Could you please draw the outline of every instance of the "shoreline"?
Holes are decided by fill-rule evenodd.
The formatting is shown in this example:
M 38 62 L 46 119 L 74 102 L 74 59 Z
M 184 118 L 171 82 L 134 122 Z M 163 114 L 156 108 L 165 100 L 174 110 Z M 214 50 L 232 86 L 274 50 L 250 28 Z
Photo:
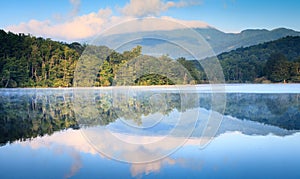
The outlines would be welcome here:
M 188 92 L 193 93 L 197 92 L 208 93 L 267 93 L 271 94 L 272 93 L 300 93 L 300 83 L 279 84 L 281 83 L 261 84 L 248 84 L 242 83 L 240 84 L 210 84 L 188 85 L 164 85 L 142 86 L 119 86 L 97 87 L 77 87 L 55 88 L 0 88 L 0 92 L 10 92 L 33 91 L 72 91 L 76 92 L 78 89 L 78 92 L 85 90 L 93 90 L 100 91 L 98 90 L 111 91 L 109 90 L 128 91 L 134 90 L 141 91 L 156 91 L 179 92 Z
M 235 86 L 246 85 L 288 85 L 300 85 L 300 83 L 211 83 L 207 83 L 203 84 L 198 84 L 192 85 L 188 84 L 184 85 L 139 85 L 127 86 L 123 85 L 115 86 L 109 86 L 91 87 L 25 87 L 7 88 L 1 87 L 0 90 L 3 89 L 73 89 L 77 88 L 78 89 L 83 88 L 81 89 L 94 88 L 117 88 L 124 88 L 128 87 L 139 88 L 154 88 L 161 87 L 165 88 L 180 87 L 189 87 L 208 86 L 227 86 L 231 85 Z

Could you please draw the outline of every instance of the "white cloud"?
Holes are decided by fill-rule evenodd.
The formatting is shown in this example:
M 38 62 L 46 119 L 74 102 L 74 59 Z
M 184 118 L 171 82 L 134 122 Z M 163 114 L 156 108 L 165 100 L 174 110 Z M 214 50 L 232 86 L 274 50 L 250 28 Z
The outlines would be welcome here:
M 129 33 L 133 32 L 154 31 L 162 31 L 179 29 L 190 28 L 205 28 L 212 27 L 207 24 L 207 23 L 199 21 L 193 21 L 181 20 L 169 17 L 163 16 L 165 17 L 160 17 L 154 18 L 156 17 L 138 18 L 125 18 L 119 19 L 115 21 L 114 22 L 118 25 L 110 27 L 110 29 L 104 33 L 102 34 L 105 36 L 115 34 Z M 116 23 L 118 21 L 121 23 Z
M 185 21 L 176 19 L 169 17 L 164 17 L 152 18 L 155 20 L 134 19 L 137 17 L 156 15 L 173 7 L 183 7 L 198 4 L 200 2 L 184 1 L 180 1 L 176 2 L 172 1 L 152 0 L 132 0 L 122 8 L 120 10 L 124 16 L 113 16 L 113 10 L 109 8 L 101 9 L 97 12 L 93 12 L 85 15 L 77 16 L 80 9 L 80 0 L 69 0 L 72 7 L 72 9 L 65 18 L 58 14 L 56 20 L 47 20 L 41 21 L 33 19 L 27 22 L 19 23 L 21 24 L 7 26 L 4 30 L 19 33 L 31 34 L 35 36 L 41 36 L 47 38 L 51 38 L 55 40 L 60 40 L 71 41 L 87 39 L 105 32 L 107 29 L 111 30 L 110 34 L 117 33 L 122 33 L 140 31 L 169 30 L 171 30 L 182 27 L 199 27 L 204 28 L 209 26 L 203 22 L 195 21 Z M 117 26 L 123 24 L 122 28 L 114 28 Z M 127 21 L 129 25 L 126 26 Z
M 166 11 L 170 8 L 175 7 L 183 7 L 188 6 L 192 4 L 195 4 L 195 2 L 181 1 L 177 2 L 169 1 L 165 2 L 161 0 L 130 0 L 130 2 L 125 5 L 121 10 L 122 13 L 127 16 L 139 17 L 150 16 L 156 16 L 161 14 L 159 13 Z
M 47 37 L 51 37 L 57 39 L 71 40 L 82 39 L 90 37 L 99 33 L 103 30 L 105 25 L 109 23 L 112 12 L 108 7 L 107 9 L 101 9 L 96 13 L 92 13 L 85 15 L 76 17 L 68 21 L 61 23 L 55 24 L 49 20 L 43 21 L 31 20 L 26 23 L 22 23 L 18 25 L 14 25 L 6 27 L 6 30 L 14 32 L 23 33 L 28 33 L 39 36 Z
M 130 3 L 126 4 L 124 8 L 121 9 L 121 11 L 124 15 L 129 16 L 135 16 L 142 17 L 140 16 L 158 15 L 163 11 L 164 11 L 173 6 L 174 6 L 174 2 L 169 2 L 165 3 L 160 1 L 161 0 L 142 0 L 144 1 L 138 0 L 130 0 Z

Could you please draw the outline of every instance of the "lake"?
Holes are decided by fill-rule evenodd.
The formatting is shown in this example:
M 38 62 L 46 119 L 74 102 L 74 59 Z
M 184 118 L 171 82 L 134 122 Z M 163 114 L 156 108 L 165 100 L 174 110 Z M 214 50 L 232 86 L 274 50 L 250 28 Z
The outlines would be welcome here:
M 61 89 L 0 89 L 0 156 L 1 178 L 300 178 L 300 84 L 269 84 L 263 85 L 237 84 L 235 85 L 216 85 L 144 87 L 75 88 Z

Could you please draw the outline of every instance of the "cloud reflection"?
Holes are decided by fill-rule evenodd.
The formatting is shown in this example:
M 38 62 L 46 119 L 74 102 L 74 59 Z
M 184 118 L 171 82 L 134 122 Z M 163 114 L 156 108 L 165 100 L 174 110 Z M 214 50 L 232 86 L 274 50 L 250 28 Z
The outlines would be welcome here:
M 71 167 L 69 173 L 65 175 L 65 178 L 69 178 L 75 175 L 80 169 L 83 166 L 81 156 L 78 151 L 72 150 L 69 154 L 72 156 L 73 160 L 72 166 Z
M 35 150 L 42 148 L 46 148 L 52 151 L 58 155 L 66 154 L 72 158 L 72 164 L 69 170 L 64 177 L 69 178 L 75 175 L 83 166 L 81 155 L 81 153 L 85 153 L 98 156 L 102 158 L 106 157 L 98 152 L 94 147 L 90 145 L 79 130 L 66 130 L 68 131 L 59 132 L 54 134 L 50 136 L 38 137 L 30 141 L 25 141 L 20 143 L 23 147 L 28 146 Z M 191 167 L 188 165 L 189 161 L 186 161 L 182 158 L 178 159 L 174 159 L 167 157 L 156 161 L 144 163 L 136 164 L 131 164 L 130 170 L 132 177 L 137 177 L 154 172 L 159 172 L 163 166 L 170 165 L 174 165 L 177 163 L 182 166 L 186 166 Z M 118 151 L 129 151 L 123 154 L 128 160 L 132 160 L 138 158 L 147 158 L 150 153 L 142 147 L 137 148 L 125 149 L 121 146 L 107 146 L 112 147 L 111 150 L 115 152 Z M 115 135 L 121 136 L 128 139 L 125 140 L 146 143 L 150 140 L 160 140 L 165 136 L 143 136 L 125 135 L 120 133 Z M 152 151 L 156 150 L 159 151 L 168 150 L 172 145 L 172 141 L 176 143 L 179 138 L 173 137 L 170 141 L 170 143 L 167 143 L 158 150 L 155 147 L 151 149 Z M 186 145 L 191 145 L 195 146 L 199 145 L 199 138 L 196 138 L 187 140 Z
M 130 170 L 132 177 L 140 177 L 144 175 L 145 174 L 147 175 L 153 172 L 154 172 L 158 173 L 164 164 L 165 165 L 173 165 L 177 162 L 173 159 L 169 158 L 165 158 L 163 159 L 158 161 L 142 164 L 132 164 Z
M 80 130 L 66 130 L 68 131 L 57 132 L 50 136 L 38 137 L 29 141 L 20 142 L 20 145 L 24 146 L 28 146 L 36 150 L 42 148 L 46 148 L 53 151 L 56 155 L 68 154 L 72 159 L 72 164 L 64 176 L 67 178 L 71 177 L 78 173 L 83 166 L 82 159 L 82 153 L 90 154 L 102 158 L 107 158 L 91 145 L 82 134 L 86 134 Z M 149 155 L 166 151 L 173 147 L 172 143 L 178 143 L 178 140 L 182 140 L 179 136 L 168 137 L 168 142 L 158 147 L 154 145 L 149 145 L 145 147 L 150 142 L 162 140 L 165 136 L 153 135 L 145 136 L 147 135 L 134 135 L 132 134 L 109 131 L 111 133 L 129 143 L 138 143 L 141 145 L 117 145 L 112 141 L 103 141 L 108 131 L 103 130 L 101 134 L 98 128 L 96 132 L 98 140 L 96 145 L 108 148 L 114 153 L 120 155 L 128 161 L 134 161 L 138 159 L 146 160 Z M 153 173 L 159 173 L 163 167 L 178 165 L 182 167 L 198 171 L 201 171 L 204 165 L 204 161 L 197 158 L 190 158 L 187 156 L 177 158 L 171 155 L 160 159 L 160 160 L 151 161 L 146 163 L 137 163 L 131 164 L 130 168 L 131 176 L 134 177 L 139 177 Z M 275 134 L 285 133 L 285 130 L 275 127 L 265 125 L 250 121 L 243 121 L 243 125 L 238 119 L 227 117 L 224 119 L 225 123 L 220 129 L 220 133 L 216 136 L 219 138 L 225 137 L 231 141 L 235 141 L 236 139 L 230 137 L 238 137 L 242 135 L 249 135 L 253 134 L 260 135 L 270 135 L 271 132 Z M 184 147 L 190 146 L 199 147 L 200 141 L 207 140 L 208 142 L 211 138 L 194 136 L 194 137 L 186 139 Z M 264 131 L 264 133 L 262 134 L 258 131 Z M 258 130 L 253 133 L 254 129 Z M 198 131 L 199 127 L 195 129 Z M 232 131 L 229 134 L 228 131 Z
M 20 143 L 20 145 L 24 146 L 28 146 L 35 150 L 42 148 L 46 148 L 53 151 L 55 154 L 60 155 L 66 154 L 72 158 L 72 164 L 70 167 L 69 171 L 65 174 L 64 178 L 69 178 L 73 176 L 83 167 L 81 155 L 82 152 L 87 153 L 94 155 L 100 155 L 94 148 L 90 146 L 87 142 L 82 136 L 80 132 L 81 131 L 67 130 L 69 131 L 60 132 L 56 133 L 51 136 L 38 137 L 30 141 L 25 141 Z

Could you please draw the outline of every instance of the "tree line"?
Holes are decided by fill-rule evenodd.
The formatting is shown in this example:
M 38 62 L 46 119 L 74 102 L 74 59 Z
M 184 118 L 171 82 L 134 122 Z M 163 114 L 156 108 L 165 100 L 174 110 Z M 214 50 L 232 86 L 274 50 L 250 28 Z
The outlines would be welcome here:
M 219 54 L 217 57 L 223 70 L 225 81 L 229 83 L 281 83 L 285 82 L 300 83 L 300 37 L 293 37 L 289 36 L 284 38 L 269 42 L 244 48 L 242 47 L 232 51 Z M 207 82 L 205 74 L 199 62 L 195 60 L 187 60 L 180 57 L 179 62 L 183 64 L 188 69 L 192 76 L 196 79 L 197 83 L 203 83 Z M 203 59 L 204 60 L 209 60 L 214 57 Z
M 8 33 L 0 29 L 0 87 L 56 87 L 61 86 L 65 87 L 72 86 L 73 72 L 80 55 L 84 47 L 77 43 L 67 44 L 53 41 L 50 39 L 37 38 L 29 35 Z
M 82 45 L 76 42 L 69 44 L 23 34 L 16 34 L 0 30 L 0 87 L 4 88 L 25 87 L 61 87 L 84 86 L 101 86 L 124 85 L 162 85 L 185 84 L 200 84 L 209 82 L 203 69 L 198 61 L 181 58 L 174 60 L 165 55 L 157 58 L 149 56 L 142 55 L 142 47 L 138 46 L 129 51 L 120 53 L 103 46 Z M 223 53 L 217 56 L 223 69 L 224 76 L 227 83 L 253 83 L 276 82 L 292 82 L 296 83 L 300 82 L 300 37 L 289 37 L 249 47 L 239 49 Z M 74 75 L 80 76 L 80 79 L 75 77 Z M 209 60 L 209 58 L 202 60 Z
M 289 36 L 284 38 L 277 40 L 253 46 L 244 48 L 240 48 L 236 50 L 218 55 L 223 71 L 225 78 L 226 82 L 237 82 L 242 83 L 247 82 L 251 83 L 272 82 L 289 82 L 300 83 L 300 37 L 293 37 Z

